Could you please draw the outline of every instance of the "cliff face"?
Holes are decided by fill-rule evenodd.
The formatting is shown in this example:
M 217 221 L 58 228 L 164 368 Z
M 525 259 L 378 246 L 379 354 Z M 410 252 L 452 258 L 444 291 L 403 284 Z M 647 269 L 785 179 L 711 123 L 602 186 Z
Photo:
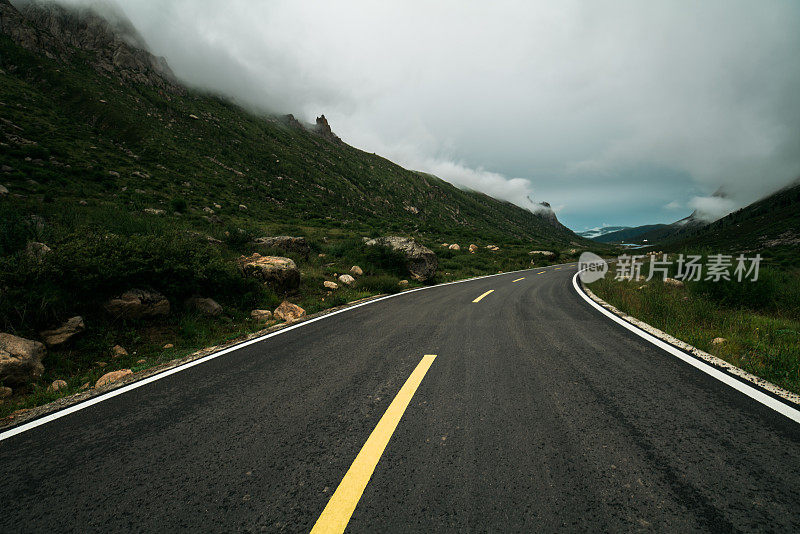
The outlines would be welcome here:
M 18 2 L 19 10 L 6 0 L 0 0 L 0 30 L 24 48 L 42 53 L 53 59 L 63 59 L 82 51 L 87 52 L 86 59 L 98 71 L 105 74 L 116 74 L 122 81 L 138 83 L 171 91 L 180 91 L 173 74 L 163 58 L 156 57 L 147 51 L 147 46 L 124 15 L 118 12 L 108 19 L 89 8 L 66 9 L 50 2 Z

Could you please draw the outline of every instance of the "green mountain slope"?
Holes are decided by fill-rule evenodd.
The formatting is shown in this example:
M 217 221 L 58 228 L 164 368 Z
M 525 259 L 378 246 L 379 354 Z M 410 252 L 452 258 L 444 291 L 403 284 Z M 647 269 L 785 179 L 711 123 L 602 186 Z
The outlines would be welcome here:
M 14 389 L 14 402 L 0 403 L 0 414 L 77 391 L 112 369 L 141 369 L 264 327 L 252 310 L 273 310 L 286 299 L 312 313 L 368 296 L 421 285 L 575 258 L 583 248 L 604 249 L 562 226 L 544 203 L 537 214 L 480 193 L 462 190 L 430 174 L 407 170 L 379 156 L 350 147 L 336 137 L 322 117 L 315 126 L 301 124 L 293 118 L 254 114 L 224 99 L 181 87 L 164 61 L 145 51 L 134 29 L 124 22 L 112 24 L 87 11 L 68 11 L 53 5 L 26 5 L 21 12 L 5 0 L 0 0 L 0 332 L 43 341 L 42 331 L 59 326 L 74 315 L 84 318 L 85 331 L 63 346 L 48 348 L 44 375 Z M 364 236 L 408 236 L 435 251 L 438 271 L 423 282 L 410 279 L 404 257 L 363 243 Z M 150 319 L 119 318 L 103 311 L 105 302 L 131 289 L 155 290 L 170 301 L 169 315 Z M 239 261 L 255 253 L 290 257 L 300 272 L 298 285 L 283 287 L 247 276 Z M 291 251 L 259 243 L 256 238 L 282 235 L 305 237 L 307 244 Z M 192 297 L 214 298 L 224 309 L 210 318 L 199 312 Z M 57 393 L 45 388 L 53 379 L 65 379 L 69 386 Z M 548 259 L 527 254 L 533 249 L 554 251 Z M 338 275 L 353 271 L 357 280 L 344 283 Z M 128 355 L 112 355 L 114 345 L 126 347 Z M 441 242 L 460 243 L 461 251 L 443 247 Z
M 683 248 L 705 248 L 721 252 L 761 252 L 767 256 L 796 263 L 800 249 L 800 182 L 795 182 L 785 188 L 703 227 L 664 242 L 664 247 L 673 250 Z
M 302 127 L 296 121 L 255 115 L 223 100 L 180 88 L 153 71 L 138 77 L 109 60 L 103 61 L 104 49 L 81 50 L 52 38 L 59 46 L 45 44 L 42 49 L 57 59 L 18 46 L 6 33 L 0 45 L 3 72 L 0 96 L 7 148 L 0 163 L 15 169 L 1 178 L 12 193 L 49 196 L 60 201 L 92 200 L 128 210 L 167 209 L 172 201 L 186 200 L 190 217 L 212 203 L 234 207 L 217 215 L 225 221 L 241 225 L 270 223 L 339 228 L 365 233 L 403 232 L 440 239 L 522 240 L 552 246 L 584 241 L 555 221 L 482 194 L 461 190 L 438 178 L 408 170 L 383 159 Z M 62 29 L 57 33 L 69 36 L 68 43 L 81 43 L 79 32 L 51 13 L 44 17 L 35 7 L 28 17 Z M 247 206 L 247 213 L 237 212 L 239 203 Z
M 614 232 L 610 232 L 591 239 L 596 242 L 605 243 L 623 243 L 640 242 L 642 235 L 657 231 L 669 225 L 664 224 L 655 224 L 651 225 L 645 225 L 636 227 L 626 228 Z

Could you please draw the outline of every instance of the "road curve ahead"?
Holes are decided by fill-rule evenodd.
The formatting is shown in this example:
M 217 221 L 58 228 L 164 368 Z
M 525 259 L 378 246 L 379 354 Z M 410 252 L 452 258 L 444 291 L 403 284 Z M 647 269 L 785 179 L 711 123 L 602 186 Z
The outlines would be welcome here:
M 341 531 L 355 532 L 610 531 L 800 531 L 800 425 L 626 331 L 586 303 L 572 288 L 573 265 L 506 274 L 406 293 L 328 317 L 229 353 L 0 441 L 0 532 L 235 531 Z

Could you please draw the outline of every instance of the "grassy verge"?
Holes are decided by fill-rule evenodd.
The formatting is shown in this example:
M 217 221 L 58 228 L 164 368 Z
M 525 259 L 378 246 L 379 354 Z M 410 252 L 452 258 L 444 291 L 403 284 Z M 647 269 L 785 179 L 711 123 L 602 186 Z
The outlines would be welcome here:
M 618 281 L 610 277 L 588 285 L 599 297 L 626 313 L 643 321 L 677 338 L 792 392 L 800 393 L 800 272 L 779 270 L 763 269 L 758 282 L 687 282 L 684 288 L 669 287 L 660 281 Z M 713 344 L 712 340 L 719 337 L 727 340 L 721 344 Z
M 189 215 L 156 216 L 96 206 L 66 205 L 57 201 L 49 206 L 41 206 L 36 219 L 15 210 L 4 210 L 0 232 L 7 255 L 0 257 L 0 285 L 4 292 L 0 304 L 0 330 L 31 339 L 40 339 L 39 332 L 77 314 L 84 317 L 87 330 L 63 348 L 49 350 L 44 360 L 45 372 L 39 380 L 14 389 L 14 396 L 0 405 L 0 418 L 17 410 L 34 407 L 88 388 L 104 373 L 120 369 L 143 370 L 265 328 L 249 316 L 252 309 L 275 309 L 284 299 L 299 305 L 311 314 L 371 296 L 401 291 L 400 280 L 408 280 L 411 288 L 424 285 L 409 279 L 403 258 L 379 247 L 366 247 L 360 237 L 349 232 L 298 226 L 289 228 L 269 224 L 251 225 L 246 229 L 210 224 Z M 569 251 L 557 251 L 555 258 L 532 260 L 530 242 L 495 242 L 501 249 L 493 253 L 480 240 L 478 252 L 470 254 L 464 242 L 459 252 L 442 247 L 440 243 L 424 242 L 436 252 L 440 262 L 436 277 L 425 284 L 433 284 L 528 267 L 575 259 Z M 237 257 L 255 252 L 291 257 L 301 270 L 301 285 L 286 293 L 243 277 L 236 265 Z M 172 304 L 169 317 L 137 321 L 113 320 L 102 311 L 102 303 L 111 296 L 133 287 L 153 288 L 166 296 Z M 252 242 L 254 236 L 288 233 L 305 236 L 312 251 L 307 255 L 260 247 Z M 214 298 L 225 308 L 220 317 L 205 317 L 183 306 L 185 299 L 193 295 Z M 356 264 L 365 272 L 351 287 L 343 285 L 331 292 L 322 285 L 349 271 Z M 34 241 L 45 242 L 52 251 L 42 256 L 29 255 L 25 244 Z M 53 380 L 66 380 L 67 387 L 58 392 L 47 391 Z M 114 345 L 124 346 L 129 355 L 113 358 Z

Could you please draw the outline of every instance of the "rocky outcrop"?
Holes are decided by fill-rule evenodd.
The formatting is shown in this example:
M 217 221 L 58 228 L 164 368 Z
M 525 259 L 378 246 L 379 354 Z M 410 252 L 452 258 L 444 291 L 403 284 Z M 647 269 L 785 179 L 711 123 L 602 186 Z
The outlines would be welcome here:
M 412 279 L 422 282 L 426 281 L 435 276 L 438 265 L 438 260 L 434 252 L 426 247 L 422 246 L 412 239 L 401 237 L 392 236 L 382 238 L 365 240 L 366 246 L 382 246 L 400 254 L 406 259 L 406 267 Z
M 350 271 L 349 271 L 352 276 L 361 276 L 364 274 L 362 269 L 359 266 L 355 265 L 351 267 Z
M 283 301 L 274 312 L 274 318 L 288 322 L 293 322 L 306 315 L 306 313 L 304 309 L 287 301 Z
M 120 345 L 115 345 L 111 350 L 111 352 L 112 358 L 116 358 L 128 356 L 128 353 L 126 349 Z
M 123 370 L 113 371 L 105 374 L 98 379 L 95 385 L 95 388 L 100 388 L 106 386 L 126 377 L 133 374 L 130 369 L 121 369 Z
M 470 244 L 469 247 L 469 252 L 472 254 L 476 253 L 476 252 L 478 249 L 477 245 L 473 244 Z
M 242 256 L 239 261 L 242 270 L 245 276 L 251 277 L 273 286 L 278 289 L 287 290 L 296 289 L 300 283 L 300 273 L 294 261 L 289 258 L 274 256 L 262 256 L 257 253 L 255 253 L 250 256 Z
M 193 297 L 186 300 L 186 307 L 208 317 L 215 317 L 221 315 L 223 311 L 223 307 L 211 298 Z
M 254 240 L 254 244 L 268 248 L 273 248 L 282 250 L 288 252 L 292 252 L 308 256 L 310 252 L 310 248 L 305 238 L 303 237 L 281 236 L 277 236 L 275 237 L 261 237 Z
M 85 330 L 85 326 L 83 318 L 79 316 L 76 316 L 71 318 L 58 328 L 41 332 L 41 335 L 48 347 L 56 347 L 64 344 Z
M 685 286 L 684 282 L 682 281 L 671 278 L 665 278 L 663 281 L 664 284 L 670 286 L 678 288 L 681 288 Z
M 315 132 L 322 137 L 334 142 L 341 143 L 341 139 L 333 133 L 329 124 L 327 120 L 324 115 L 320 115 L 322 116 L 316 118 Z
M 0 30 L 22 47 L 43 53 L 52 59 L 66 59 L 78 53 L 96 70 L 103 74 L 114 74 L 125 82 L 133 82 L 173 92 L 182 92 L 165 60 L 152 55 L 141 37 L 122 12 L 106 4 L 100 9 L 81 7 L 64 7 L 51 2 L 32 2 L 22 5 L 19 11 L 3 0 L 0 4 Z
M 334 290 L 338 289 L 338 285 L 334 282 L 330 281 L 324 281 L 323 283 L 323 287 L 330 290 Z
M 533 255 L 540 255 L 551 258 L 555 256 L 555 252 L 542 250 L 533 250 L 528 253 L 528 254 Z
M 452 244 L 447 247 L 451 250 L 458 251 L 460 251 L 461 248 L 459 244 Z
M 46 352 L 45 345 L 39 342 L 0 332 L 0 382 L 9 385 L 21 385 L 39 378 L 45 370 L 42 361 Z
M 134 319 L 149 318 L 168 315 L 170 311 L 170 303 L 162 294 L 152 290 L 132 289 L 119 296 L 111 299 L 104 304 L 104 310 L 110 315 L 116 318 L 127 319 Z

